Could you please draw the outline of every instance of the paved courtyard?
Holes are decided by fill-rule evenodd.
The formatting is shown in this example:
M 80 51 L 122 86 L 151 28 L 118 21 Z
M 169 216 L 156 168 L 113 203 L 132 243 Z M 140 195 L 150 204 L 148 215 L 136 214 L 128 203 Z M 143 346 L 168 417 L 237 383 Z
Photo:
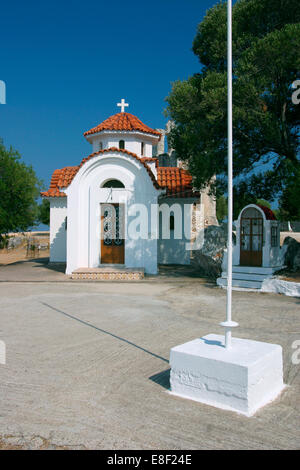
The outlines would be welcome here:
M 233 293 L 233 318 L 241 324 L 236 334 L 241 337 L 282 344 L 284 351 L 284 379 L 288 386 L 279 399 L 250 418 L 169 395 L 169 352 L 171 347 L 211 332 L 221 333 L 223 329 L 217 325 L 225 316 L 225 292 L 203 280 L 195 278 L 170 277 L 166 276 L 158 280 L 136 283 L 98 283 L 64 282 L 63 278 L 50 282 L 0 282 L 1 309 L 0 339 L 5 341 L 7 350 L 7 365 L 0 365 L 0 447 L 46 448 L 147 449 L 285 449 L 300 448 L 300 365 L 293 365 L 291 360 L 293 340 L 300 339 L 300 300 L 279 295 L 238 292 Z

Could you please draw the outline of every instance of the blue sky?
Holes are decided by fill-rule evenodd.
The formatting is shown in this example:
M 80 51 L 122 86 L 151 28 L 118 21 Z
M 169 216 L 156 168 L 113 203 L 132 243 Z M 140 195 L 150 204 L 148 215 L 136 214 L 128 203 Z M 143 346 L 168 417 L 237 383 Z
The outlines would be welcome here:
M 7 105 L 0 105 L 0 134 L 6 146 L 11 145 L 20 152 L 25 162 L 32 164 L 38 176 L 48 185 L 54 169 L 78 164 L 82 158 L 90 153 L 91 148 L 82 135 L 87 130 L 118 111 L 116 104 L 124 97 L 130 104 L 128 111 L 136 115 L 151 127 L 164 127 L 166 120 L 163 115 L 164 100 L 171 88 L 171 82 L 186 78 L 200 69 L 200 64 L 191 50 L 197 26 L 209 8 L 218 1 L 170 0 L 154 0 L 148 3 L 137 1 L 126 2 L 117 0 L 113 2 L 68 0 L 47 2 L 18 0 L 13 2 L 2 2 L 0 21 L 0 79 L 5 81 L 7 89 Z

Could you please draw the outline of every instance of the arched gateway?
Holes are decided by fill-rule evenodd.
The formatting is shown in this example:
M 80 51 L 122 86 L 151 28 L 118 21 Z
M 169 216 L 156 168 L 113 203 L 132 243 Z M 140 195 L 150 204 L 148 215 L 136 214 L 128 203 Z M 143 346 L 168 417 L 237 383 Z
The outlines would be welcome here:
M 240 232 L 240 266 L 262 266 L 263 243 L 264 223 L 263 217 L 260 211 L 253 207 L 248 207 L 243 210 L 241 215 Z
M 243 208 L 235 224 L 236 230 L 236 242 L 233 247 L 233 270 L 232 283 L 233 287 L 242 288 L 260 289 L 262 283 L 267 277 L 271 277 L 273 273 L 279 270 L 283 267 L 283 257 L 280 246 L 280 230 L 279 223 L 271 209 L 264 206 L 254 204 L 250 204 Z M 218 278 L 217 283 L 223 287 L 227 287 L 227 256 L 225 255 L 223 261 L 223 267 L 222 277 Z

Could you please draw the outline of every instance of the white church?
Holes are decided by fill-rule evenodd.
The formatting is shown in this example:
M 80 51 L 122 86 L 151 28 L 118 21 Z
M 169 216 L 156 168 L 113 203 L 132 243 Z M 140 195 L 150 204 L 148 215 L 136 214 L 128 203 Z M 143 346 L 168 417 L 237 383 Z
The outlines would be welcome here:
M 92 147 L 92 152 L 76 166 L 60 168 L 54 171 L 48 191 L 41 193 L 42 197 L 50 200 L 50 263 L 66 263 L 66 274 L 78 274 L 79 279 L 88 273 L 91 279 L 102 268 L 114 266 L 129 271 L 139 270 L 149 274 L 157 274 L 159 264 L 189 264 L 191 256 L 191 243 L 201 228 L 199 212 L 201 194 L 193 188 L 191 175 L 179 163 L 175 166 L 160 165 L 159 152 L 164 154 L 164 131 L 150 128 L 135 116 L 125 111 L 128 104 L 123 100 L 118 105 L 122 110 L 84 133 L 84 137 Z

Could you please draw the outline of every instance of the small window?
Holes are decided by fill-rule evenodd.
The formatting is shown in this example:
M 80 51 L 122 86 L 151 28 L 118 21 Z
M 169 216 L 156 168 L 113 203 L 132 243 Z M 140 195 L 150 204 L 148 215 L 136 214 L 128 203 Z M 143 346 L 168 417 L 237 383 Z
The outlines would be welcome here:
M 175 224 L 175 219 L 174 215 L 170 215 L 170 230 L 174 230 Z
M 119 143 L 119 149 L 125 149 L 125 141 L 124 140 L 120 140 Z
M 145 147 L 145 143 L 143 141 L 141 144 L 141 155 L 144 156 Z
M 121 181 L 117 180 L 112 180 L 114 179 L 106 181 L 103 185 L 102 188 L 125 188 L 124 184 Z
M 103 150 L 103 143 L 101 142 L 99 142 L 99 149 L 100 151 Z
M 65 217 L 65 231 L 67 231 L 67 217 Z
M 271 247 L 276 247 L 278 244 L 278 231 L 277 227 L 273 226 L 272 228 L 271 226 Z

